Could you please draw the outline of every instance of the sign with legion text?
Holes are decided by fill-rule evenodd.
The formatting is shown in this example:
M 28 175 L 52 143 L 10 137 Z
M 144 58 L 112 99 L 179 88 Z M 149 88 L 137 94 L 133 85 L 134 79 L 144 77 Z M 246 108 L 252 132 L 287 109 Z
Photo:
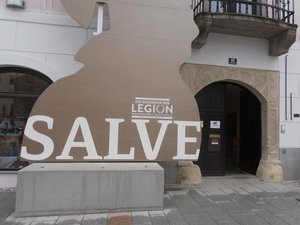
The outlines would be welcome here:
M 190 8 L 190 2 L 183 0 L 163 0 L 159 1 L 149 0 L 124 0 L 104 0 L 100 3 L 96 0 L 83 1 L 79 0 L 62 0 L 67 11 L 83 28 L 88 28 L 93 18 L 95 9 L 99 8 L 98 19 L 98 29 L 90 41 L 78 51 L 75 59 L 84 64 L 83 68 L 77 73 L 62 79 L 52 84 L 38 99 L 31 113 L 26 126 L 21 154 L 22 159 L 34 161 L 160 161 L 183 160 L 197 160 L 199 155 L 201 138 L 201 127 L 198 107 L 194 97 L 183 81 L 179 73 L 180 66 L 190 55 L 192 41 L 197 35 L 197 28 L 193 20 L 193 14 Z M 103 22 L 100 17 L 109 18 L 111 26 L 109 30 L 101 31 Z

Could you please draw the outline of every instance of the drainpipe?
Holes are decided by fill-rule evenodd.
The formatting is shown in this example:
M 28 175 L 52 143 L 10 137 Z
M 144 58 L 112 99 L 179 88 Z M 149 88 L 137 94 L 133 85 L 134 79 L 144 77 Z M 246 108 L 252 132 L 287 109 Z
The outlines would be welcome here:
M 285 120 L 288 120 L 288 114 L 287 110 L 288 106 L 288 55 L 286 55 L 285 58 Z

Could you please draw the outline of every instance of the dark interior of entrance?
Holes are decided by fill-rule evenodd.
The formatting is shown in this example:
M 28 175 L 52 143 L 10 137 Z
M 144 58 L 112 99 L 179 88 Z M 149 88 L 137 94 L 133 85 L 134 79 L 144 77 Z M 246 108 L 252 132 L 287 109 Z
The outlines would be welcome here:
M 201 118 L 203 122 L 201 150 L 198 163 L 204 176 L 211 176 L 242 173 L 246 172 L 255 174 L 261 157 L 261 106 L 260 102 L 255 95 L 245 88 L 236 84 L 220 82 L 209 85 L 198 93 L 195 97 L 197 101 Z

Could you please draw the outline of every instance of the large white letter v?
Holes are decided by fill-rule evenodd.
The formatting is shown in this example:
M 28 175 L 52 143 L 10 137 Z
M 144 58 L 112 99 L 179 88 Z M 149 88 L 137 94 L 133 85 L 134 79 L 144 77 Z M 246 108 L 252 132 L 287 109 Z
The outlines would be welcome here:
M 160 120 L 157 122 L 161 124 L 161 127 L 153 149 L 150 142 L 150 140 L 149 135 L 146 126 L 146 124 L 149 123 L 149 120 L 132 120 L 132 122 L 136 124 L 140 138 L 144 151 L 145 155 L 148 160 L 155 160 L 157 157 L 159 152 L 165 135 L 168 125 L 172 123 L 172 121 Z

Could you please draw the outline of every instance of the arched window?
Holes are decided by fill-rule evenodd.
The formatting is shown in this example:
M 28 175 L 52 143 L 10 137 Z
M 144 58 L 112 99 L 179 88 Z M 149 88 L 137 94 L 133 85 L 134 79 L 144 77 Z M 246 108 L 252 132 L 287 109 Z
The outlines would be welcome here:
M 28 164 L 27 162 L 20 162 L 19 157 L 22 142 L 24 129 L 27 119 L 36 100 L 41 94 L 52 82 L 49 78 L 39 72 L 28 69 L 15 67 L 9 67 L 1 68 L 0 66 L 0 170 L 13 170 L 20 169 Z

